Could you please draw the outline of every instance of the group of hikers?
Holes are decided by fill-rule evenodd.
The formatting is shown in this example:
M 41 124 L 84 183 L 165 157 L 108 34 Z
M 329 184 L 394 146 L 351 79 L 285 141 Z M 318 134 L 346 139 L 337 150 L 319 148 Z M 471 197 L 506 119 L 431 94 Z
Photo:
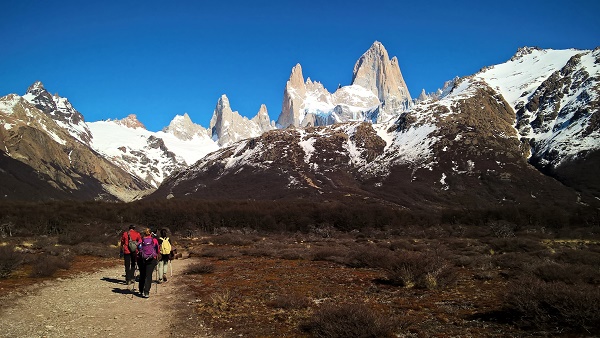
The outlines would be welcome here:
M 138 290 L 140 295 L 145 298 L 149 297 L 152 281 L 153 271 L 158 267 L 158 283 L 167 282 L 167 271 L 170 261 L 173 257 L 173 249 L 170 240 L 167 236 L 167 229 L 160 229 L 160 237 L 157 237 L 149 228 L 145 228 L 141 233 L 135 230 L 135 225 L 130 225 L 128 230 L 124 232 L 121 237 L 121 252 L 124 259 L 126 283 L 128 286 L 135 283 L 135 277 L 136 265 L 139 271 Z

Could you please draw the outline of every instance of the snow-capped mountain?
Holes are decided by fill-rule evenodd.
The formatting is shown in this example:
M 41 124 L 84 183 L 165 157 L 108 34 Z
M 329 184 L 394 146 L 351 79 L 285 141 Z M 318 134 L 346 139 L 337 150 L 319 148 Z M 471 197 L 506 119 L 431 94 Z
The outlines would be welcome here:
M 474 76 L 480 78 L 502 93 L 516 113 L 516 126 L 523 142 L 530 146 L 530 162 L 543 172 L 551 175 L 580 190 L 591 190 L 595 193 L 600 193 L 600 187 L 597 181 L 597 170 L 600 166 L 600 48 L 590 51 L 574 50 L 556 50 L 533 48 L 521 48 L 509 62 L 487 68 Z
M 48 93 L 40 82 L 33 84 L 22 98 L 13 94 L 2 98 L 0 133 L 7 156 L 0 158 L 8 166 L 19 167 L 13 160 L 22 161 L 48 176 L 62 175 L 50 171 L 67 164 L 43 164 L 48 153 L 36 151 L 19 152 L 24 141 L 31 145 L 51 140 L 72 150 L 72 142 L 85 146 L 94 156 L 107 159 L 132 175 L 159 189 L 151 197 L 272 198 L 307 196 L 323 198 L 365 198 L 399 204 L 403 207 L 458 205 L 528 204 L 541 202 L 540 196 L 553 196 L 554 201 L 576 202 L 575 192 L 540 172 L 553 177 L 582 194 L 600 197 L 600 180 L 596 174 L 600 159 L 599 87 L 600 48 L 593 51 L 522 48 L 508 62 L 485 68 L 471 76 L 449 80 L 436 93 L 423 93 L 412 102 L 395 58 L 389 59 L 387 52 L 378 41 L 355 64 L 352 83 L 330 94 L 321 83 L 304 78 L 300 64 L 294 66 L 285 88 L 281 113 L 275 126 L 263 105 L 255 117 L 249 120 L 232 109 L 226 94 L 219 97 L 208 129 L 193 123 L 188 115 L 177 116 L 161 132 L 150 132 L 134 117 L 88 123 L 65 99 Z M 24 135 L 22 127 L 33 127 L 37 132 Z M 45 117 L 34 118 L 39 113 Z
M 51 116 L 57 124 L 67 130 L 74 137 L 83 143 L 89 145 L 92 136 L 85 122 L 82 114 L 75 109 L 67 99 L 57 95 L 51 95 L 44 87 L 40 81 L 37 81 L 29 87 L 23 98 L 45 113 Z
M 66 99 L 49 95 L 43 88 L 42 83 L 35 83 L 24 97 L 14 94 L 0 98 L 0 149 L 2 161 L 0 189 L 4 198 L 19 199 L 41 199 L 70 198 L 116 200 L 131 200 L 149 188 L 146 183 L 124 171 L 91 149 L 86 142 L 86 137 L 90 135 L 81 115 L 72 108 Z
M 173 173 L 194 163 L 209 153 L 216 150 L 221 146 L 229 144 L 239 140 L 258 136 L 265 131 L 274 128 L 269 119 L 266 107 L 262 106 L 258 114 L 250 120 L 231 109 L 227 98 L 224 94 L 217 103 L 209 129 L 193 123 L 187 114 L 177 116 L 161 132 L 150 132 L 137 119 L 135 115 L 131 115 L 124 119 L 93 122 L 87 124 L 93 136 L 91 146 L 122 168 L 138 176 L 154 187 L 158 187 L 164 179 Z
M 541 145 L 549 147 L 551 153 L 565 160 L 559 164 L 571 168 L 566 173 L 574 172 L 572 159 L 587 156 L 589 163 L 582 168 L 587 174 L 585 183 L 589 191 L 598 196 L 597 158 L 589 157 L 599 149 L 597 90 L 598 51 L 561 51 L 522 49 L 509 62 L 484 69 L 475 75 L 450 81 L 435 95 L 425 96 L 389 122 L 376 124 L 354 123 L 296 130 L 275 130 L 256 138 L 239 142 L 211 154 L 192 166 L 170 177 L 151 197 L 270 198 L 308 195 L 327 199 L 342 195 L 381 199 L 400 204 L 404 207 L 455 205 L 534 205 L 551 195 L 554 202 L 575 203 L 578 199 L 574 191 L 536 170 L 528 162 L 547 153 Z M 318 104 L 328 103 L 329 97 L 303 93 L 297 90 L 314 86 L 314 93 L 321 93 L 319 84 L 303 80 L 300 66 L 295 66 L 286 90 L 289 108 L 306 106 L 306 98 L 319 97 Z M 293 118 L 294 123 L 307 120 L 301 113 Z M 560 134 L 570 135 L 571 143 L 559 146 L 570 139 Z
M 124 169 L 141 178 L 152 186 L 157 187 L 165 177 L 193 163 L 211 151 L 218 149 L 218 145 L 210 139 L 200 126 L 192 124 L 188 116 L 176 116 L 165 131 L 155 132 L 148 131 L 137 119 L 133 114 L 122 120 L 111 120 L 87 123 L 93 136 L 91 146 L 106 157 Z

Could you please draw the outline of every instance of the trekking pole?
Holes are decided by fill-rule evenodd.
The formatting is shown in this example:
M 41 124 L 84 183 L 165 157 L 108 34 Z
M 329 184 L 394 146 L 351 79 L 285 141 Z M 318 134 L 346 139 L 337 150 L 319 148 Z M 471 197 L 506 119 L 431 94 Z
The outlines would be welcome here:
M 174 276 L 173 275 L 172 260 L 169 260 L 168 262 L 170 273 L 170 277 Z
M 131 297 L 133 300 L 133 297 L 135 290 L 136 272 L 137 270 L 137 263 L 136 263 L 134 268 L 133 279 L 131 291 Z
M 157 295 L 158 293 L 158 262 L 155 266 L 156 276 L 157 277 L 156 279 L 155 290 Z

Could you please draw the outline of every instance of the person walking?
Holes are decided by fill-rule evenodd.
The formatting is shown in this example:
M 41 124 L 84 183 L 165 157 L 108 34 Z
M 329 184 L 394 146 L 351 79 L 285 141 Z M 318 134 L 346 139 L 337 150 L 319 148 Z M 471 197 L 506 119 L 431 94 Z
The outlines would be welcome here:
M 152 232 L 148 227 L 143 232 L 144 236 L 142 238 L 141 242 L 138 246 L 138 264 L 140 272 L 139 283 L 139 292 L 144 298 L 148 298 L 149 296 L 152 283 L 152 274 L 157 265 L 157 259 L 159 247 L 158 240 L 152 236 Z
M 135 282 L 135 272 L 137 256 L 137 248 L 142 239 L 141 234 L 135 230 L 135 225 L 131 224 L 128 231 L 124 231 L 121 237 L 121 249 L 123 253 L 124 263 L 125 268 L 126 284 L 129 285 Z
M 167 237 L 167 229 L 161 229 L 160 236 L 158 240 L 160 248 L 160 258 L 158 262 L 158 283 L 167 282 L 167 274 L 168 266 L 170 258 L 171 248 L 172 248 L 169 237 Z

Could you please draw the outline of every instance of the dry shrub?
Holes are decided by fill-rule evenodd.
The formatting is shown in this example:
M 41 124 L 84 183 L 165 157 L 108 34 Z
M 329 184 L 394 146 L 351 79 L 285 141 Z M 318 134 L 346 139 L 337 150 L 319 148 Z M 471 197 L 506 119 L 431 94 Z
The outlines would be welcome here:
M 23 263 L 24 259 L 24 255 L 20 252 L 16 252 L 12 247 L 6 246 L 0 246 L 0 278 L 6 278 L 16 269 Z
M 32 270 L 30 276 L 33 277 L 49 277 L 53 275 L 57 271 L 60 269 L 70 269 L 70 258 L 63 256 L 53 256 L 45 254 L 41 254 L 33 263 Z
M 389 265 L 390 260 L 394 259 L 393 253 L 389 250 L 373 246 L 364 245 L 351 248 L 346 257 L 346 264 L 351 267 L 358 268 L 376 268 Z
M 210 247 L 211 248 L 206 248 L 202 250 L 194 251 L 190 253 L 190 257 L 194 256 L 195 257 L 208 257 L 217 258 L 221 260 L 226 260 L 240 255 L 238 253 L 228 248 Z
M 185 274 L 209 274 L 214 272 L 215 270 L 215 266 L 211 264 L 200 262 L 199 262 L 189 266 L 184 273 Z
M 600 272 L 597 267 L 595 267 L 588 265 L 584 265 L 562 264 L 554 262 L 546 262 L 530 267 L 531 272 L 540 279 L 546 282 L 563 282 L 572 285 L 580 283 L 585 283 L 589 284 L 600 285 Z
M 222 311 L 227 310 L 232 304 L 235 300 L 233 293 L 228 289 L 222 291 L 213 293 L 209 296 L 210 300 L 209 304 L 215 309 Z
M 556 260 L 562 262 L 572 264 L 581 264 L 599 267 L 600 265 L 600 253 L 593 251 L 593 247 L 589 248 L 583 249 L 564 249 L 557 253 Z
M 267 305 L 274 308 L 287 309 L 300 309 L 309 307 L 312 304 L 308 297 L 300 294 L 292 293 L 293 294 L 279 295 L 274 299 L 270 301 Z
M 388 261 L 380 262 L 383 268 L 386 272 L 387 279 L 392 284 L 410 288 L 414 287 L 431 289 L 444 287 L 454 283 L 456 280 L 456 268 L 438 253 L 434 252 L 419 252 L 405 251 L 398 254 Z
M 212 238 L 212 242 L 217 245 L 223 245 L 244 246 L 250 245 L 257 239 L 253 236 L 251 237 L 238 234 L 225 234 L 217 236 Z
M 497 252 L 509 253 L 507 252 L 522 252 L 533 253 L 542 251 L 546 249 L 539 240 L 534 240 L 529 238 L 517 237 L 512 238 L 505 238 L 491 239 L 489 242 L 490 247 Z
M 76 245 L 71 248 L 72 252 L 78 255 L 82 255 L 102 257 L 106 258 L 115 257 L 118 255 L 118 249 L 109 246 L 105 244 L 99 243 L 92 243 L 89 242 L 85 243 L 80 243 Z
M 554 282 L 548 283 L 535 278 L 529 278 L 515 283 L 509 287 L 505 300 L 506 311 L 517 313 L 518 324 L 529 327 L 553 329 L 557 327 L 568 328 L 581 332 L 599 332 L 600 328 L 600 291 L 598 287 L 585 284 L 571 286 L 561 282 Z
M 328 246 L 324 247 L 315 247 L 311 250 L 310 254 L 312 261 L 333 261 L 338 262 L 345 258 L 348 252 L 349 251 L 345 248 L 337 246 Z
M 325 305 L 317 311 L 306 321 L 300 325 L 300 329 L 313 337 L 342 337 L 346 338 L 359 337 L 363 338 L 372 337 L 392 337 L 393 326 L 390 322 L 390 318 L 381 314 L 375 312 L 364 304 L 342 304 L 340 305 Z

